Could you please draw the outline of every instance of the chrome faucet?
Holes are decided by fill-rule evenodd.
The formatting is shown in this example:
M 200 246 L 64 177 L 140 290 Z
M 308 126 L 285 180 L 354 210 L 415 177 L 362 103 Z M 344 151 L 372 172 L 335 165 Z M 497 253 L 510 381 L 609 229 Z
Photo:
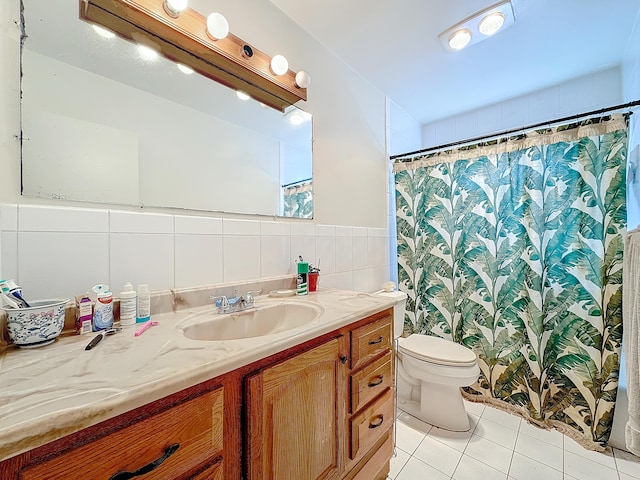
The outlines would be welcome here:
M 228 298 L 224 295 L 215 297 L 215 296 L 210 297 L 217 309 L 217 313 L 222 314 L 239 312 L 253 308 L 255 301 L 255 296 L 261 294 L 263 290 L 253 291 L 249 291 L 241 295 L 237 295 L 237 289 L 235 289 L 233 298 Z

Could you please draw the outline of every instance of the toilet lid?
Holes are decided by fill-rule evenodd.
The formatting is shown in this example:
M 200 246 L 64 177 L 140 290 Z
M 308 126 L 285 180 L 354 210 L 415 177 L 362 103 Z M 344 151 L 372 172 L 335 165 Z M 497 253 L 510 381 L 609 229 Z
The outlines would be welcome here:
M 401 338 L 399 342 L 399 348 L 401 352 L 421 360 L 442 365 L 461 366 L 470 366 L 476 363 L 477 359 L 476 354 L 471 350 L 457 343 L 437 337 L 419 334 L 413 334 L 406 338 Z

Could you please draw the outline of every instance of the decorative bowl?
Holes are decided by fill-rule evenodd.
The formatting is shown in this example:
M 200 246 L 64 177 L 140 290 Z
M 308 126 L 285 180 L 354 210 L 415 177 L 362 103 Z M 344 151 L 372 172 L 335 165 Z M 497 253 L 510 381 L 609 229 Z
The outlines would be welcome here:
M 7 325 L 10 340 L 19 347 L 28 348 L 44 346 L 53 342 L 63 329 L 65 318 L 65 308 L 70 299 L 48 299 L 30 302 L 30 308 L 4 308 L 8 316 Z

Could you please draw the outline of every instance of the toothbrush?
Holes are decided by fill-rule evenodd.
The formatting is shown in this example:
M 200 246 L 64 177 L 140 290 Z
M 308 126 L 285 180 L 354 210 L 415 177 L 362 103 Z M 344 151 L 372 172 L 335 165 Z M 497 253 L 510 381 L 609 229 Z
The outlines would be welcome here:
M 160 322 L 148 320 L 150 321 L 145 322 L 134 334 L 135 336 L 139 336 L 152 326 L 157 326 Z

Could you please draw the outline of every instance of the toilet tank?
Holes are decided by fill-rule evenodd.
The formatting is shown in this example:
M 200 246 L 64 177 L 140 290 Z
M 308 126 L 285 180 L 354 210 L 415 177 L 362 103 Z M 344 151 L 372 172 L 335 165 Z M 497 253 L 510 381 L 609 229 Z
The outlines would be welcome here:
M 397 302 L 394 307 L 394 338 L 397 338 L 401 336 L 403 332 L 405 311 L 407 295 L 405 292 L 400 291 L 396 291 L 384 292 L 377 293 L 377 295 L 392 298 Z

